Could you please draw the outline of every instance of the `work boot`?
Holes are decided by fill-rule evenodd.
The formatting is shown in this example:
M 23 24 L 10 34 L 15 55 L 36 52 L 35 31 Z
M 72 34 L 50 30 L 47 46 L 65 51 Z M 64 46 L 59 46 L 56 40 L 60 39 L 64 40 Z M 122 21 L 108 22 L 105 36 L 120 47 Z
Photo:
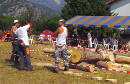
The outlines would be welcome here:
M 34 71 L 32 68 L 32 66 L 27 66 L 26 69 L 27 67 L 27 71 Z
M 32 69 L 27 69 L 27 71 L 35 71 Z
M 56 67 L 55 66 L 54 73 L 58 73 L 59 69 L 60 68 Z
M 23 68 L 19 68 L 21 67 L 17 68 L 21 71 L 25 71 L 27 69 Z
M 15 66 L 19 66 L 19 62 L 15 61 L 14 64 Z
M 69 66 L 65 66 L 64 72 L 65 71 L 69 71 Z
M 12 60 L 8 60 L 9 63 L 14 63 L 14 61 Z

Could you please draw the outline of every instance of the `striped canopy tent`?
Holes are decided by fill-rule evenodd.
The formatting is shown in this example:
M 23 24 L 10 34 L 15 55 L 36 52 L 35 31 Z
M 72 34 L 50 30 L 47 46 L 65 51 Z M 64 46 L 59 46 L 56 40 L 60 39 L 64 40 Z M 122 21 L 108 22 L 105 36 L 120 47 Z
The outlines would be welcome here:
M 123 28 L 130 28 L 130 16 L 76 16 L 66 21 L 65 24 L 68 26 L 78 26 L 83 27 L 81 26 L 90 27 L 108 27 Z

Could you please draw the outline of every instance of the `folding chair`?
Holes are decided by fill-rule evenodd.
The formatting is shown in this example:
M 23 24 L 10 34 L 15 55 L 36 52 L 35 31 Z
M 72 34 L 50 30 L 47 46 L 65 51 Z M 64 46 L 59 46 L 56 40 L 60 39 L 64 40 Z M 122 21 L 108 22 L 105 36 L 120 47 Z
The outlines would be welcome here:
M 105 49 L 109 49 L 110 45 L 111 44 L 107 43 L 107 39 L 103 39 L 103 45 Z
M 112 46 L 113 50 L 117 50 L 118 48 L 118 40 L 114 39 L 116 40 L 113 40 L 113 45 Z
M 33 43 L 34 35 L 31 35 L 29 38 L 29 42 L 32 44 Z

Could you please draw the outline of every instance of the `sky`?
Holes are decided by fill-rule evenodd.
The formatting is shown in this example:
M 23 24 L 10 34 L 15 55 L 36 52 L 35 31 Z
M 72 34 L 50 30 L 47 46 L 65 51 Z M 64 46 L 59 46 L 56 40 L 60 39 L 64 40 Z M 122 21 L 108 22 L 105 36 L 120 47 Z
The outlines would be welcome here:
M 58 4 L 61 4 L 61 1 L 60 0 L 56 0 L 54 1 Z

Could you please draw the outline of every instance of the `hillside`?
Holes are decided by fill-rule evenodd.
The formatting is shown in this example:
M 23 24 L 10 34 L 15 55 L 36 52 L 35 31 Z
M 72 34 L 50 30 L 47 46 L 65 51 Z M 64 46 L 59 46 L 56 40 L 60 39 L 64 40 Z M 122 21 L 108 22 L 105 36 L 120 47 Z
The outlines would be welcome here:
M 57 12 L 54 11 L 50 9 L 49 8 L 42 5 L 42 7 L 40 6 L 38 6 L 26 0 L 0 0 L 1 4 L 0 2 L 0 14 L 10 16 L 19 16 L 23 14 L 25 12 L 30 9 L 33 10 L 33 14 L 35 18 L 39 18 L 39 16 L 43 15 L 47 17 L 58 15 Z
M 61 12 L 61 8 L 64 6 L 65 2 L 64 0 L 28 0 L 28 1 L 33 3 L 37 5 L 44 6 L 48 7 L 48 8 L 58 12 L 60 13 Z M 110 0 L 103 0 L 107 2 L 108 1 Z
M 65 1 L 63 0 L 27 0 L 35 4 L 42 5 L 40 6 L 45 6 L 55 11 L 60 12 L 61 11 L 61 7 L 63 7 L 65 3 Z

